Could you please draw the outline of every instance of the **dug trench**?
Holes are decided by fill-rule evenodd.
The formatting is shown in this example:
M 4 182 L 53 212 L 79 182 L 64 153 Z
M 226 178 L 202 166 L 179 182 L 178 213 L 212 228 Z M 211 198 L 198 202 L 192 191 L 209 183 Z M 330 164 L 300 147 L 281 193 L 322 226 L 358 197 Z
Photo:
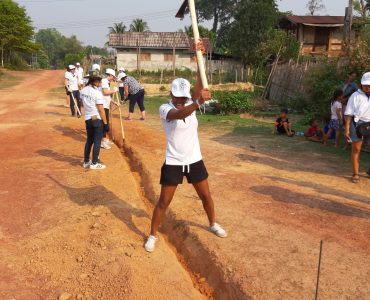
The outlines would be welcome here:
M 210 299 L 251 299 L 252 297 L 244 292 L 236 282 L 233 282 L 221 268 L 214 253 L 210 253 L 199 241 L 199 237 L 191 232 L 185 221 L 179 220 L 173 210 L 169 207 L 166 218 L 161 227 L 161 234 L 165 241 L 174 252 L 178 260 L 193 280 L 194 287 Z M 116 144 L 121 150 L 123 158 L 127 160 L 137 185 L 138 191 L 148 210 L 148 213 L 152 212 L 158 198 L 153 185 L 153 181 L 147 169 L 143 163 L 139 153 L 130 146 L 130 141 L 119 139 Z M 114 130 L 113 135 L 119 135 L 118 130 Z

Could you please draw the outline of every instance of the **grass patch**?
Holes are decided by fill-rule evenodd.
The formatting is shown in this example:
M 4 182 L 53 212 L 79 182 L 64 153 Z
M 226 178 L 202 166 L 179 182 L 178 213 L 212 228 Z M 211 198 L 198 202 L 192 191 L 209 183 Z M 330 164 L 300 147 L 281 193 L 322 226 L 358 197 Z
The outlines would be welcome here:
M 284 136 L 272 135 L 273 122 L 270 123 L 253 119 L 245 119 L 235 114 L 226 115 L 200 114 L 198 111 L 198 120 L 203 130 L 216 130 L 220 131 L 221 135 L 220 141 L 236 145 L 243 144 L 247 142 L 251 145 L 257 144 L 260 151 L 288 159 L 291 157 L 298 158 L 302 158 L 302 164 L 309 166 L 311 160 L 317 159 L 330 162 L 334 169 L 342 170 L 343 168 L 350 169 L 350 150 L 343 150 L 343 140 L 340 148 L 336 149 L 332 146 L 333 141 L 329 141 L 329 146 L 325 148 L 319 143 L 308 142 L 304 137 L 297 136 L 290 138 Z M 158 115 L 158 110 L 160 105 L 169 101 L 169 97 L 147 97 L 145 102 L 146 108 L 149 114 Z M 367 153 L 362 153 L 361 158 L 361 165 L 364 167 L 370 167 L 370 155 Z M 294 126 L 294 130 L 304 132 L 308 127 L 297 123 Z M 294 117 L 302 117 L 300 114 Z
M 22 81 L 22 78 L 20 77 L 7 74 L 3 73 L 5 72 L 0 71 L 0 89 L 9 88 L 18 84 Z

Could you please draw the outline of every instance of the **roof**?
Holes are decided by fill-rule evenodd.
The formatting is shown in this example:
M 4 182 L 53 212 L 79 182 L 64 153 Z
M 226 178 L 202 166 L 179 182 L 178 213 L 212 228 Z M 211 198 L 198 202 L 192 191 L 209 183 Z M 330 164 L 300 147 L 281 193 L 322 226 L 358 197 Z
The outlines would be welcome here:
M 119 34 L 109 34 L 109 46 L 115 48 L 136 48 L 140 45 L 140 48 L 157 49 L 173 49 L 175 45 L 175 49 L 182 49 L 192 51 L 194 52 L 193 39 L 189 37 L 186 33 L 182 32 L 127 32 Z M 208 38 L 203 39 L 205 47 L 208 52 L 212 47 L 212 43 Z
M 317 26 L 317 25 L 321 25 L 325 26 L 326 25 L 343 26 L 344 24 L 344 16 L 299 16 L 294 15 L 290 16 L 286 16 L 286 19 L 295 24 L 301 24 Z

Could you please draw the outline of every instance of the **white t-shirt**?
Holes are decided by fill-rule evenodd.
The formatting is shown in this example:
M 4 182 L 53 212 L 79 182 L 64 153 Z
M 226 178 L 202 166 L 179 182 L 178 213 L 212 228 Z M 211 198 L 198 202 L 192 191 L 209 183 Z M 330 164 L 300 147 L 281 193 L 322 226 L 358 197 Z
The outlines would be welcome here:
M 184 166 L 192 164 L 202 160 L 202 158 L 198 136 L 197 130 L 198 128 L 198 123 L 195 111 L 189 116 L 182 120 L 168 120 L 167 115 L 169 111 L 177 108 L 170 102 L 160 106 L 160 117 L 165 131 L 167 143 L 165 160 L 167 165 L 179 165 Z M 191 105 L 191 101 L 187 101 L 186 106 Z
M 354 121 L 357 122 L 361 120 L 365 122 L 370 122 L 370 96 L 367 96 L 360 88 L 359 90 L 352 94 L 348 101 L 345 113 L 346 116 L 354 116 Z
M 338 120 L 337 111 L 339 108 L 341 112 L 342 110 L 342 106 L 341 102 L 337 101 L 334 101 L 331 106 L 331 119 L 334 120 Z
M 108 89 L 109 92 L 110 88 L 109 81 L 107 78 L 103 78 L 101 81 L 101 89 L 103 92 L 103 89 Z M 103 94 L 105 101 L 104 108 L 109 109 L 110 107 L 111 98 L 110 94 L 109 96 L 104 95 L 104 92 Z
M 76 91 L 79 90 L 78 85 L 78 79 L 76 74 L 72 74 L 71 72 L 66 72 L 65 75 L 65 79 L 69 80 L 68 81 L 68 85 L 69 87 L 72 91 Z
M 98 119 L 101 119 L 99 113 L 97 106 L 99 104 L 103 104 L 104 106 L 105 100 L 103 96 L 103 95 L 99 89 L 95 87 L 88 85 L 82 89 L 80 94 L 83 102 L 83 104 L 85 115 L 85 120 L 89 120 L 93 116 L 97 116 Z
M 83 84 L 84 71 L 82 67 L 77 67 L 76 70 L 76 74 L 78 78 L 79 82 L 79 84 Z

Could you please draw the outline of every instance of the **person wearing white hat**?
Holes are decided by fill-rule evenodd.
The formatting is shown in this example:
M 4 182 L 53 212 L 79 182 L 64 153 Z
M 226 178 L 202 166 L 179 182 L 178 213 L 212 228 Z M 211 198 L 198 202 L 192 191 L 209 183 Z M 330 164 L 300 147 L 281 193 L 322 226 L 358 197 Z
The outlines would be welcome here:
M 111 96 L 118 91 L 118 87 L 114 87 L 111 91 L 110 86 L 110 82 L 111 82 L 116 79 L 115 71 L 111 68 L 107 68 L 105 72 L 106 76 L 106 77 L 101 80 L 101 89 L 105 99 L 104 108 L 108 125 L 110 124 L 109 115 L 110 106 L 111 100 Z M 105 133 L 104 132 L 104 137 L 101 144 L 101 148 L 108 149 L 112 148 L 110 146 L 112 143 L 109 139 L 107 134 Z
M 75 100 L 79 111 L 81 111 L 81 103 L 79 89 L 78 83 L 78 79 L 77 75 L 75 71 L 75 67 L 74 65 L 70 65 L 68 66 L 69 72 L 65 72 L 65 87 L 70 97 L 70 107 L 72 116 L 76 116 L 75 101 L 74 103 L 73 96 Z M 79 118 L 80 116 L 77 112 L 77 117 Z
M 188 183 L 192 184 L 201 200 L 209 221 L 210 227 L 210 231 L 219 237 L 226 237 L 227 233 L 220 225 L 215 222 L 215 216 L 214 205 L 209 188 L 208 181 L 208 173 L 202 159 L 197 131 L 198 127 L 198 123 L 196 113 L 198 109 L 206 100 L 211 98 L 211 94 L 209 90 L 203 90 L 198 73 L 198 83 L 194 90 L 193 98 L 190 93 L 190 84 L 188 80 L 182 78 L 176 79 L 172 82 L 171 92 L 172 100 L 160 107 L 160 116 L 166 135 L 167 146 L 164 164 L 161 169 L 161 179 L 160 177 L 161 191 L 160 196 L 157 204 L 154 210 L 153 215 L 150 234 L 144 246 L 146 251 L 150 252 L 154 251 L 157 240 L 157 234 L 158 228 L 164 217 L 167 209 L 172 200 L 178 185 L 183 183 L 183 177 L 187 178 Z
M 119 89 L 120 97 L 121 102 L 124 101 L 124 83 L 121 81 L 120 80 L 118 85 Z M 121 67 L 119 69 L 119 74 L 118 72 L 117 78 L 122 78 L 123 76 L 121 75 L 125 74 L 126 71 L 125 68 Z
M 93 64 L 91 70 L 94 71 L 99 71 L 100 73 L 101 68 L 100 70 L 100 65 L 98 64 Z
M 81 66 L 79 62 L 77 62 L 76 65 L 76 73 L 79 83 L 80 90 L 83 86 L 84 70 Z
M 352 144 L 352 152 L 351 156 L 353 172 L 352 179 L 352 183 L 358 183 L 360 179 L 359 174 L 359 159 L 362 147 L 364 142 L 370 144 L 370 136 L 364 136 L 360 130 L 363 125 L 370 126 L 370 72 L 367 72 L 362 76 L 360 88 L 349 98 L 345 113 L 345 136 Z
M 104 169 L 107 167 L 99 161 L 100 146 L 104 132 L 109 132 L 109 126 L 106 119 L 104 108 L 105 99 L 99 88 L 101 84 L 101 77 L 97 71 L 89 71 L 89 80 L 86 86 L 81 90 L 81 97 L 83 102 L 85 122 L 87 134 L 87 138 L 84 151 L 84 158 L 83 167 L 95 170 Z M 92 161 L 90 158 L 91 148 L 93 148 Z
M 65 83 L 66 96 L 66 101 L 64 107 L 70 108 L 70 93 L 67 88 L 66 84 Z M 69 72 L 70 72 L 69 66 L 67 66 L 66 71 L 64 75 L 64 78 L 65 82 Z

